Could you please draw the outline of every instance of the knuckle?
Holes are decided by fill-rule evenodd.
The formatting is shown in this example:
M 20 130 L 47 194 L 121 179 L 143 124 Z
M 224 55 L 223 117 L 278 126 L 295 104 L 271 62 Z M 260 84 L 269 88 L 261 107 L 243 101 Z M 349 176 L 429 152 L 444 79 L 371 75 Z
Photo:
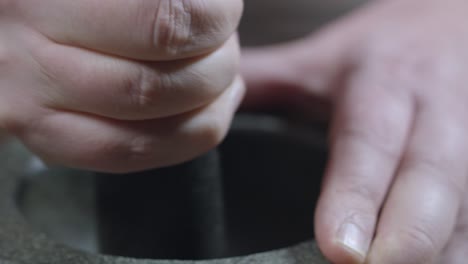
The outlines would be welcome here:
M 436 156 L 438 155 L 427 155 L 423 156 L 414 154 L 413 155 L 409 155 L 414 158 L 409 158 L 404 162 L 407 164 L 405 164 L 407 168 L 411 168 L 417 171 L 421 171 L 429 174 L 430 175 L 445 175 L 444 170 L 443 165 L 442 167 L 443 161 Z
M 161 67 L 158 72 L 145 67 L 140 67 L 126 76 L 119 84 L 122 87 L 118 89 L 129 99 L 131 115 L 140 119 L 145 118 L 152 118 L 166 117 L 184 113 L 203 106 L 217 98 L 221 94 L 229 87 L 229 81 L 232 79 L 230 69 L 215 69 L 214 72 L 219 74 L 214 74 L 211 66 L 194 67 L 188 66 L 183 61 L 181 65 L 173 64 L 176 68 L 183 67 L 186 69 L 173 71 L 169 68 Z
M 361 230 L 365 230 L 370 226 L 374 226 L 376 222 L 377 216 L 376 212 L 370 212 L 363 210 L 355 210 L 350 212 L 346 215 L 346 216 L 343 221 L 343 223 L 351 223 L 355 225 L 361 229 Z
M 235 30 L 241 18 L 243 7 L 242 1 L 236 0 L 225 2 L 211 1 L 208 4 L 206 0 L 160 0 L 149 14 L 148 10 L 143 11 L 146 21 L 150 20 L 149 26 L 150 45 L 156 48 L 162 52 L 176 57 L 195 50 L 199 53 L 210 51 L 224 43 Z
M 378 202 L 382 196 L 382 192 L 372 187 L 367 184 L 363 184 L 362 182 L 357 182 L 353 181 L 347 186 L 337 191 L 343 193 L 348 197 L 353 204 L 359 205 L 359 207 L 367 212 L 374 213 L 378 212 L 380 206 Z
M 205 74 L 194 71 L 186 70 L 173 72 L 169 69 L 160 68 L 161 73 L 155 73 L 154 70 L 142 67 L 132 74 L 121 83 L 125 94 L 130 99 L 130 103 L 132 114 L 140 118 L 152 118 L 165 117 L 183 113 L 205 104 L 218 96 L 223 90 L 215 84 L 217 76 L 211 79 Z
M 149 37 L 151 35 L 151 46 L 161 49 L 168 54 L 173 55 L 177 55 L 182 47 L 191 41 L 192 33 L 192 5 L 187 0 L 161 0 L 158 4 L 151 18 L 152 18 Z
M 367 149 L 372 150 L 381 155 L 386 159 L 390 160 L 394 160 L 399 158 L 399 154 L 397 146 L 399 144 L 389 144 L 389 142 L 396 142 L 393 134 L 387 132 L 389 131 L 381 128 L 388 127 L 384 125 L 378 125 L 370 124 L 371 125 L 361 126 L 351 125 L 344 128 L 341 132 L 344 138 L 349 141 L 362 146 Z M 359 122 L 357 123 L 368 124 L 365 122 Z
M 101 140 L 99 144 L 95 144 L 89 152 L 94 153 L 92 162 L 98 165 L 95 167 L 102 168 L 107 172 L 120 173 L 126 173 L 137 170 L 146 169 L 150 166 L 156 166 L 159 164 L 155 162 L 154 156 L 156 147 L 155 142 L 151 137 L 142 135 L 140 136 L 136 136 L 129 140 L 122 140 L 116 137 L 107 139 L 107 141 Z
M 154 107 L 156 101 L 159 96 L 158 90 L 161 86 L 161 78 L 152 73 L 145 69 L 139 68 L 136 73 L 131 76 L 125 80 L 122 84 L 124 88 L 125 92 L 129 97 L 131 101 L 131 104 L 135 106 L 137 112 L 146 112 L 150 108 Z
M 157 133 L 160 136 L 153 136 L 144 134 L 134 135 L 129 139 L 125 140 L 121 138 L 111 138 L 94 145 L 92 148 L 93 157 L 99 157 L 92 160 L 107 171 L 118 173 L 125 173 L 133 171 L 177 164 L 193 158 L 215 147 L 221 142 L 224 137 L 226 129 L 224 126 L 216 122 L 206 122 L 208 123 L 198 124 L 196 129 L 192 130 L 187 134 L 177 130 L 177 128 L 172 128 L 162 134 L 169 133 L 161 137 L 161 131 Z M 175 149 L 180 151 L 173 151 Z
M 132 159 L 136 158 L 139 159 L 146 159 L 153 156 L 155 147 L 154 139 L 150 137 L 146 136 L 136 136 L 135 138 L 131 139 L 128 143 L 127 148 L 128 156 Z

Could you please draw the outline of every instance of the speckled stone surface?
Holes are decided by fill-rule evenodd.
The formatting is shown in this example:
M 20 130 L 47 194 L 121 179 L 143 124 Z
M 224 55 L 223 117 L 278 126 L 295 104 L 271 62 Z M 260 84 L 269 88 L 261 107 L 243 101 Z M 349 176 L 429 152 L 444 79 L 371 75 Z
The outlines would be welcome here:
M 56 243 L 43 234 L 31 230 L 16 210 L 10 206 L 2 207 L 2 218 L 0 221 L 0 263 L 5 264 L 61 264 L 65 263 L 72 264 L 183 264 L 187 263 L 200 264 L 240 264 L 244 263 L 259 264 L 318 264 L 327 263 L 323 258 L 315 246 L 313 242 L 306 243 L 284 249 L 263 253 L 240 257 L 203 261 L 150 260 L 146 260 L 116 257 L 88 253 L 73 249 L 67 246 Z M 1 184 L 5 178 L 2 177 Z

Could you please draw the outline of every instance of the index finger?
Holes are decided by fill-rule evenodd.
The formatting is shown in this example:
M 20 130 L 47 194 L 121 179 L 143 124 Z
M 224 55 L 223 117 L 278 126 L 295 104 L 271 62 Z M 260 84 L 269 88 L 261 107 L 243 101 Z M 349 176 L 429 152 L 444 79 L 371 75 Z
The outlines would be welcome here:
M 92 0 L 67 1 L 57 0 L 44 0 L 39 4 L 33 0 L 18 1 L 19 12 L 38 30 L 49 38 L 59 43 L 81 47 L 134 59 L 147 60 L 170 60 L 190 57 L 206 53 L 216 48 L 226 41 L 235 30 L 241 16 L 243 4 L 241 0 L 102 0 L 98 1 Z
M 411 125 L 412 115 L 411 99 L 400 91 L 395 83 L 381 71 L 375 73 L 366 65 L 354 72 L 345 86 L 340 92 L 339 101 L 335 102 L 338 106 L 335 112 L 331 136 L 331 154 L 324 180 L 320 197 L 316 211 L 315 226 L 317 242 L 324 253 L 333 263 L 362 263 L 366 256 L 373 237 L 380 209 L 393 178 Z

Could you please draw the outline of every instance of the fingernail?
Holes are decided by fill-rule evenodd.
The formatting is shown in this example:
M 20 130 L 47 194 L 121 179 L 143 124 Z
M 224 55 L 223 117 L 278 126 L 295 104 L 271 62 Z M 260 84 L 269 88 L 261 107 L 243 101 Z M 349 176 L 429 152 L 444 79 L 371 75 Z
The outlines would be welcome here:
M 364 260 L 366 256 L 370 246 L 370 239 L 364 232 L 360 227 L 353 223 L 346 222 L 342 224 L 342 225 L 338 231 L 337 236 L 337 242 L 344 246 L 346 250 L 352 254 L 357 256 L 359 259 Z

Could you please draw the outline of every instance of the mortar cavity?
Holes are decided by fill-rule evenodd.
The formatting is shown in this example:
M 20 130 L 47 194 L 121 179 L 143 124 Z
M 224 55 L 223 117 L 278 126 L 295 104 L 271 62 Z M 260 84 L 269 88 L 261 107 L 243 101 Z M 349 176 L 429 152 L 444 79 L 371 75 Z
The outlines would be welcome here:
M 312 129 L 291 126 L 274 119 L 263 118 L 237 121 L 227 138 L 217 151 L 194 161 L 174 167 L 126 175 L 107 175 L 64 169 L 47 169 L 27 178 L 18 199 L 19 208 L 32 227 L 45 233 L 57 241 L 82 250 L 98 253 L 136 258 L 163 259 L 208 259 L 246 255 L 288 247 L 313 238 L 313 215 L 326 156 L 323 137 Z

